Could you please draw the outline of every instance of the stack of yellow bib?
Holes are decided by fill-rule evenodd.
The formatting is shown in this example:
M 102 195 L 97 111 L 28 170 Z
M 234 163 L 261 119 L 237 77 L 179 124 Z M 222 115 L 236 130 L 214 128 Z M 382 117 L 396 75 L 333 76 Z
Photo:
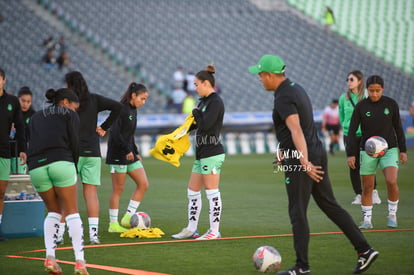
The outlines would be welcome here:
M 157 228 L 148 228 L 144 229 L 136 228 L 132 228 L 127 231 L 120 234 L 120 237 L 127 238 L 160 238 L 165 234 L 161 229 Z

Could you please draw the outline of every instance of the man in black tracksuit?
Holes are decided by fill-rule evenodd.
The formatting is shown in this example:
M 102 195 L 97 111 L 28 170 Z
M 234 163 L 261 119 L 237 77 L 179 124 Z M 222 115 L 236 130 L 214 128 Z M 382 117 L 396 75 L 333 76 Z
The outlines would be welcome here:
M 332 190 L 327 168 L 327 158 L 325 150 L 317 135 L 317 130 L 314 123 L 312 106 L 309 97 L 303 88 L 285 77 L 285 63 L 280 57 L 273 55 L 264 55 L 259 61 L 257 65 L 249 67 L 249 73 L 258 74 L 265 89 L 269 91 L 274 91 L 274 99 L 273 120 L 279 145 L 276 160 L 285 172 L 285 181 L 289 204 L 289 214 L 292 226 L 296 256 L 296 265 L 288 270 L 277 273 L 286 275 L 297 274 L 310 274 L 308 258 L 309 228 L 306 213 L 311 194 L 319 207 L 344 233 L 359 254 L 358 263 L 353 273 L 360 273 L 366 270 L 378 255 L 378 252 L 371 248 L 350 215 L 337 203 Z

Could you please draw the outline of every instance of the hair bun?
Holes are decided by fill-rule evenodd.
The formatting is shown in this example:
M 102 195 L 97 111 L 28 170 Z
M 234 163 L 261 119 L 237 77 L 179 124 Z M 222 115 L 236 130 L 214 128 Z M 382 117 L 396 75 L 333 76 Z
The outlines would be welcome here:
M 45 94 L 45 96 L 49 101 L 53 101 L 53 100 L 56 96 L 56 91 L 53 89 L 48 89 Z
M 212 63 L 208 65 L 207 66 L 205 70 L 210 73 L 213 74 L 215 73 L 215 67 L 213 63 Z

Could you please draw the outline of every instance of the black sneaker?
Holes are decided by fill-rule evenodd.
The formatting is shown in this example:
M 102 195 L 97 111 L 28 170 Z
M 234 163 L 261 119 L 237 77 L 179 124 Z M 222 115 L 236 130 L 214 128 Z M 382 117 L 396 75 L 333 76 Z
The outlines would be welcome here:
M 303 274 L 310 275 L 310 269 L 304 270 L 302 268 L 296 267 L 294 267 L 288 270 L 278 272 L 277 275 L 298 275 Z
M 357 264 L 353 273 L 356 274 L 362 273 L 363 272 L 367 270 L 374 261 L 375 261 L 379 254 L 380 253 L 372 248 L 371 248 L 365 252 L 359 254 L 358 256 L 358 260 Z

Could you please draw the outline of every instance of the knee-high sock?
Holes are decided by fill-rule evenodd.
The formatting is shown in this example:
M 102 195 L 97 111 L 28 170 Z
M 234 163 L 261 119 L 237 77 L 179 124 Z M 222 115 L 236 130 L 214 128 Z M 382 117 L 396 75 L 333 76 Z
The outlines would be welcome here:
M 58 239 L 61 238 L 62 240 L 65 233 L 65 229 L 66 223 L 64 222 L 60 222 L 59 224 Z
M 90 239 L 92 239 L 96 237 L 98 237 L 99 219 L 99 217 L 89 217 L 88 219 L 89 229 L 89 233 Z
M 132 216 L 135 212 L 136 213 L 138 206 L 139 208 L 140 202 L 138 201 L 130 200 L 129 204 L 127 208 L 126 215 Z
M 197 229 L 198 225 L 199 218 L 202 206 L 201 192 L 196 192 L 189 189 L 187 190 L 188 194 L 188 202 L 189 200 L 188 207 L 188 224 L 187 229 L 191 231 L 195 231 Z
M 365 206 L 361 205 L 362 210 L 363 214 L 363 218 L 364 222 L 371 223 L 372 216 L 372 212 L 373 206 Z
M 46 257 L 51 256 L 55 257 L 55 250 L 57 246 L 56 243 L 58 237 L 59 227 L 61 216 L 61 214 L 54 212 L 49 212 L 46 217 L 44 221 L 44 242 L 46 250 Z
M 388 200 L 388 211 L 389 215 L 396 215 L 398 208 L 398 204 L 399 200 L 395 201 L 392 201 Z
M 84 261 L 84 246 L 83 231 L 83 227 L 81 219 L 79 213 L 77 213 L 66 216 L 66 222 L 68 227 L 68 231 L 70 236 L 72 240 L 72 244 L 75 256 L 75 258 L 78 262 L 78 260 Z
M 109 209 L 109 215 L 110 223 L 117 222 L 118 222 L 118 215 L 119 209 Z
M 214 232 L 219 232 L 219 228 L 221 216 L 222 208 L 222 202 L 220 193 L 219 189 L 213 189 L 209 190 L 206 190 L 207 197 L 209 201 L 209 205 L 210 229 Z

